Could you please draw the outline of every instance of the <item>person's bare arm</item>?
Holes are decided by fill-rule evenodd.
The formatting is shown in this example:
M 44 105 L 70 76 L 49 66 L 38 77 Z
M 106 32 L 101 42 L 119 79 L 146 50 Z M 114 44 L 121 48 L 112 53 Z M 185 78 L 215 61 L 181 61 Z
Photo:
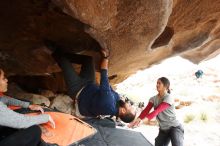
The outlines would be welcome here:
M 103 59 L 101 63 L 101 69 L 105 69 L 108 70 L 108 64 L 109 60 L 107 58 L 103 58 Z
M 110 91 L 111 89 L 108 79 L 108 65 L 109 59 L 108 61 L 109 56 L 109 52 L 108 49 L 102 49 L 101 52 L 102 58 L 101 67 L 100 65 L 101 70 L 101 74 L 100 85 L 101 91 L 107 92 L 105 91 Z
M 109 50 L 107 49 L 102 49 L 101 52 L 101 54 L 103 58 L 101 64 L 101 69 L 106 69 L 107 70 L 108 69 L 108 65 L 110 54 Z

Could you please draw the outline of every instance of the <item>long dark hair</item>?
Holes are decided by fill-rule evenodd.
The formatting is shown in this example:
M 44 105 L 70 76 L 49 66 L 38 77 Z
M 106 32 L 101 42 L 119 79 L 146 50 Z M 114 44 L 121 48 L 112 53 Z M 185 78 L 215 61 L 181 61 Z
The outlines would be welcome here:
M 4 72 L 0 67 L 0 77 Z
M 167 92 L 170 94 L 171 93 L 170 88 L 170 83 L 169 79 L 165 77 L 162 77 L 157 80 L 160 80 L 162 82 L 165 87 L 167 87 Z

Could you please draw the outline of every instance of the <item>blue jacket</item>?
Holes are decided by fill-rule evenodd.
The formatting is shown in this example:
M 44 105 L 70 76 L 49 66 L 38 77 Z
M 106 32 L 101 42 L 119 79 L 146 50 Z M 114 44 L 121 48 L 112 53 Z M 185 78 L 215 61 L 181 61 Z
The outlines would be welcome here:
M 82 116 L 87 116 L 92 117 L 100 115 L 117 115 L 118 113 L 118 108 L 117 103 L 120 99 L 119 94 L 113 90 L 109 84 L 108 78 L 107 71 L 106 69 L 101 69 L 101 77 L 100 86 L 99 86 L 95 84 L 91 83 L 85 86 L 85 87 L 81 92 L 78 98 L 78 102 L 80 114 L 84 115 Z

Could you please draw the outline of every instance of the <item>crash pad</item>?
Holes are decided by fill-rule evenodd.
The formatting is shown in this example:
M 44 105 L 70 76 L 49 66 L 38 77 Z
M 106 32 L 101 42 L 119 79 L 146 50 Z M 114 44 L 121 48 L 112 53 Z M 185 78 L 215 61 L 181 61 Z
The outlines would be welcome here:
M 112 120 L 100 119 L 91 119 L 87 120 L 84 120 L 98 130 L 97 131 L 97 133 L 93 136 L 85 139 L 81 141 L 78 145 L 87 146 L 153 146 L 142 134 L 142 133 L 129 130 L 116 128 L 113 126 L 114 124 Z M 104 124 L 101 123 L 103 122 Z
M 42 138 L 45 142 L 50 143 L 55 143 L 61 146 L 67 146 L 73 144 L 75 144 L 95 134 L 96 133 L 96 129 L 91 126 L 83 121 L 69 114 L 67 114 L 59 112 L 45 112 L 45 114 L 49 114 L 52 117 L 56 124 L 56 128 L 54 129 L 51 127 L 49 123 L 44 124 L 40 125 L 43 127 L 42 130 Z M 35 115 L 37 113 L 30 113 L 31 115 Z

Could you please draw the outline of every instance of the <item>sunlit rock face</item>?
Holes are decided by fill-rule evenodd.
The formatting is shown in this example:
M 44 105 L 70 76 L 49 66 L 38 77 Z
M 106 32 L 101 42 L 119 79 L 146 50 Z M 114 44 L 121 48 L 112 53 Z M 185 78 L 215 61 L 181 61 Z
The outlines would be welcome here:
M 140 0 L 136 1 L 128 0 L 70 0 L 66 1 L 62 0 L 47 0 L 43 1 L 31 0 L 23 0 L 22 2 L 18 0 L 10 1 L 4 1 L 0 2 L 0 14 L 1 18 L 0 29 L 0 66 L 10 75 L 42 75 L 59 71 L 59 70 L 44 43 L 45 38 L 56 42 L 64 51 L 71 52 L 80 52 L 80 53 L 94 56 L 97 69 L 100 62 L 98 50 L 102 47 L 108 47 L 111 51 L 109 75 L 112 77 L 112 83 L 116 83 L 121 81 L 138 70 L 146 68 L 167 58 L 176 55 L 180 55 L 196 63 L 206 59 L 211 58 L 218 54 L 220 49 L 220 0 L 214 0 Z
M 174 34 L 171 41 L 168 45 L 172 48 L 171 54 L 179 54 L 195 63 L 199 63 L 201 61 L 205 59 L 209 59 L 219 54 L 220 48 L 220 1 L 216 0 L 212 0 L 208 1 L 204 0 L 197 0 L 189 1 L 175 0 L 173 6 L 173 10 L 172 14 L 169 19 L 167 26 L 174 29 Z

